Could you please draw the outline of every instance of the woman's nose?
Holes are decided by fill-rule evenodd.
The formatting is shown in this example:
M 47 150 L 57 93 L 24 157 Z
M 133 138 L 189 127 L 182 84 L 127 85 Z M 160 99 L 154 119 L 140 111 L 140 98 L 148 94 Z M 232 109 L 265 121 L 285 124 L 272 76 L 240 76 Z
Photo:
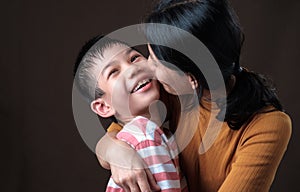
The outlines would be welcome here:
M 155 70 L 155 67 L 157 67 L 159 63 L 159 61 L 152 49 L 150 45 L 148 43 L 148 48 L 149 54 L 147 62 L 149 67 L 154 70 Z
M 149 70 L 151 71 L 155 71 L 157 69 L 158 65 L 158 61 L 156 60 L 155 60 L 149 56 L 148 61 L 147 59 L 147 64 L 146 64 Z

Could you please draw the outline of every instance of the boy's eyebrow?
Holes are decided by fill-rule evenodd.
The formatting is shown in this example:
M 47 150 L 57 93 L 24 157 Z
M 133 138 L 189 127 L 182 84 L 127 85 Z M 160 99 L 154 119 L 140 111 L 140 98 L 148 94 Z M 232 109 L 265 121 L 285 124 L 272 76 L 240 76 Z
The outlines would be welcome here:
M 114 60 L 110 62 L 102 69 L 101 74 L 103 77 L 105 70 L 108 70 L 106 69 L 112 66 L 117 64 L 119 62 L 116 60 Z M 135 50 L 131 48 L 127 48 L 129 49 L 125 51 L 124 55 L 128 55 L 129 54 L 133 51 L 135 51 Z
M 115 60 L 110 62 L 102 69 L 101 74 L 103 76 L 105 71 L 110 67 L 117 64 L 118 62 Z

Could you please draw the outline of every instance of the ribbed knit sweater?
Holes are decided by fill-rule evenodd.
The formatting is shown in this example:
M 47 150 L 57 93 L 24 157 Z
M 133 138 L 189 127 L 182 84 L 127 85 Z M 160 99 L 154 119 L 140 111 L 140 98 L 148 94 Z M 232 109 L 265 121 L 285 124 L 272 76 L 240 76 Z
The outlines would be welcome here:
M 181 168 L 187 179 L 189 187 L 189 191 L 196 192 L 249 192 L 263 192 L 268 191 L 273 181 L 280 162 L 286 150 L 291 134 L 292 127 L 290 117 L 286 114 L 279 111 L 275 111 L 257 114 L 248 124 L 243 126 L 238 130 L 231 130 L 226 122 L 222 122 L 217 135 L 211 144 L 207 144 L 202 141 L 207 130 L 213 130 L 216 124 L 211 122 L 211 116 L 215 116 L 218 111 L 204 109 L 203 107 L 200 107 L 200 120 L 196 130 L 191 140 L 181 153 L 180 158 Z M 117 129 L 118 125 L 112 124 L 109 130 Z M 204 102 L 204 107 L 208 109 L 210 104 Z M 272 107 L 267 107 L 264 111 L 271 111 Z
M 202 100 L 203 107 L 200 108 L 200 120 L 197 128 L 191 141 L 181 153 L 181 168 L 185 173 L 189 186 L 190 191 L 194 192 L 198 191 L 205 192 L 264 192 L 268 191 L 273 181 L 280 162 L 286 150 L 291 134 L 291 121 L 288 115 L 280 111 L 272 111 L 272 107 L 267 107 L 261 111 L 271 111 L 273 112 L 260 113 L 254 116 L 250 123 L 241 127 L 238 131 L 230 129 L 227 123 L 221 122 L 218 134 L 211 144 L 206 142 L 202 142 L 205 134 L 208 129 L 213 130 L 220 124 L 210 122 L 216 115 L 219 111 L 214 109 L 208 110 L 203 108 L 209 108 L 211 104 Z

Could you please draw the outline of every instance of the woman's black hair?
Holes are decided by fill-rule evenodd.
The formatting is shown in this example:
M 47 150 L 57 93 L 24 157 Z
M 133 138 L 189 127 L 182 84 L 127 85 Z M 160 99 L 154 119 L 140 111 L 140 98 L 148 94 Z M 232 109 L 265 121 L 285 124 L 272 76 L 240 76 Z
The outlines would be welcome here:
M 199 39 L 209 50 L 218 64 L 223 76 L 226 86 L 229 86 L 233 74 L 236 80 L 234 86 L 229 92 L 227 96 L 227 103 L 226 108 L 222 107 L 222 103 L 219 104 L 221 108 L 220 115 L 226 111 L 224 121 L 227 122 L 230 128 L 236 130 L 246 123 L 250 121 L 254 114 L 262 112 L 262 109 L 267 106 L 272 106 L 277 110 L 282 110 L 282 107 L 269 80 L 262 75 L 240 68 L 240 58 L 241 50 L 244 39 L 244 35 L 241 29 L 237 16 L 226 0 L 188 0 L 184 1 L 176 0 L 160 0 L 157 4 L 152 13 L 146 17 L 145 22 L 150 23 L 166 24 L 180 28 L 190 33 Z M 209 89 L 206 80 L 201 72 L 193 62 L 181 53 L 165 46 L 152 45 L 153 51 L 160 60 L 164 60 L 175 65 L 184 72 L 193 74 L 204 89 Z M 150 28 L 146 28 L 145 33 L 150 42 L 154 39 L 167 34 L 157 34 L 157 31 Z M 173 38 L 167 37 L 172 41 L 183 41 L 177 38 Z

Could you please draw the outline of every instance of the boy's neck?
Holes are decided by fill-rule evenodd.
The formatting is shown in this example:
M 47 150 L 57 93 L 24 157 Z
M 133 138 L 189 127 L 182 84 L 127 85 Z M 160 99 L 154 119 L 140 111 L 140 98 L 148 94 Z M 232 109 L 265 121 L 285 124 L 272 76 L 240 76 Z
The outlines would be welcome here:
M 165 105 L 160 101 L 155 101 L 149 106 L 149 110 L 148 110 L 144 113 L 137 114 L 134 116 L 128 116 L 126 117 L 122 116 L 118 116 L 117 119 L 119 124 L 123 126 L 131 121 L 136 117 L 138 116 L 142 116 L 152 121 L 158 125 L 159 126 L 161 126 L 163 122 L 164 119 L 165 121 L 167 111 Z

